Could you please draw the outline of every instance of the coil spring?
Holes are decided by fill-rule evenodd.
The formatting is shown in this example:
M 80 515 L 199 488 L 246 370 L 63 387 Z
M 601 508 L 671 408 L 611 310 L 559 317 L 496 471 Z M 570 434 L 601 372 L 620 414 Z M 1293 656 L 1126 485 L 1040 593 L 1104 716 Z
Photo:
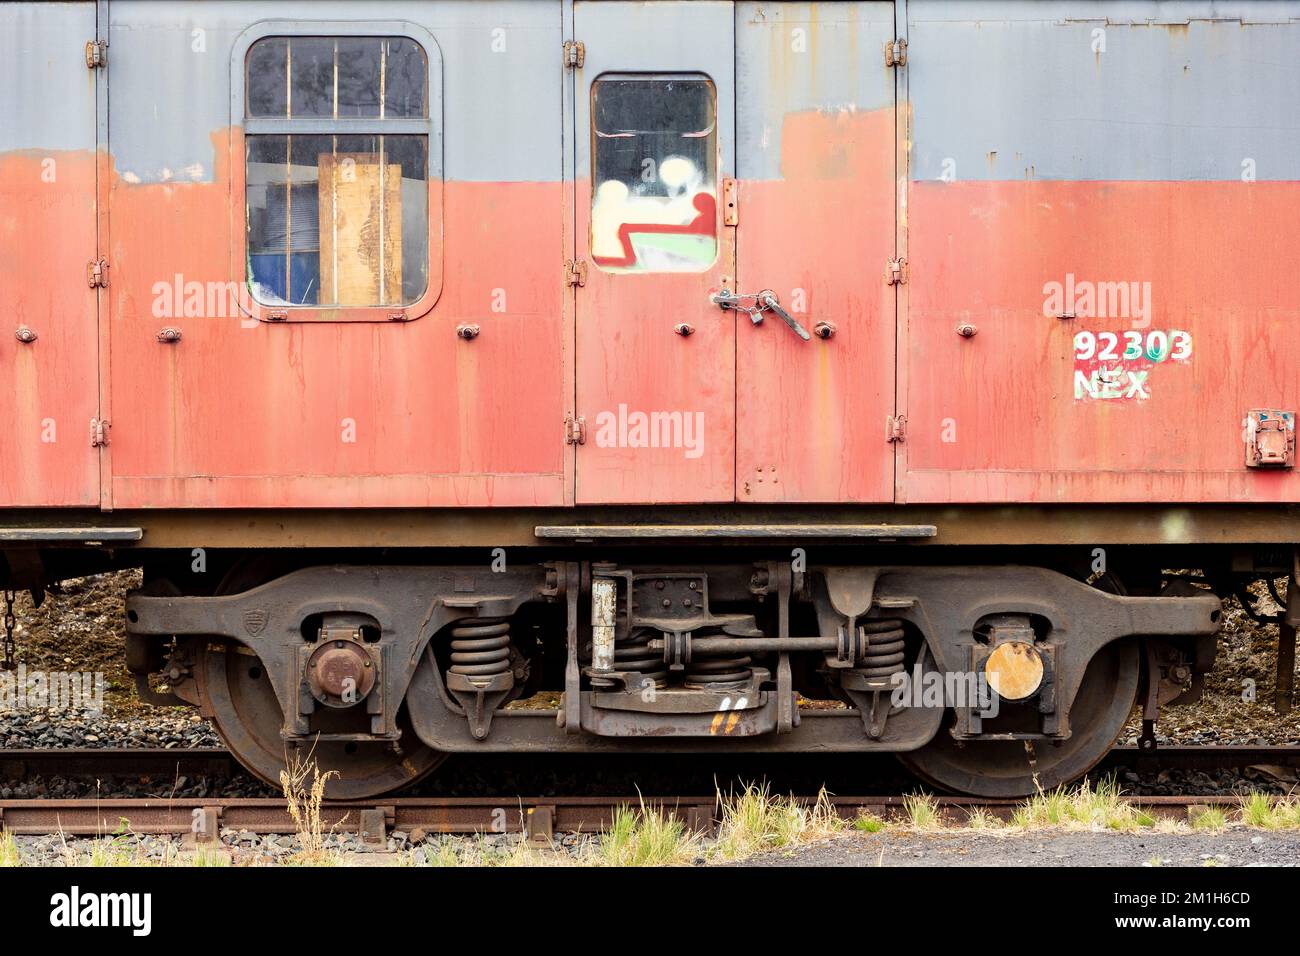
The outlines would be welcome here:
M 860 621 L 858 626 L 865 631 L 868 642 L 859 671 L 867 678 L 887 678 L 905 670 L 905 645 L 903 623 L 901 619 L 891 618 L 873 618 Z
M 615 670 L 641 673 L 642 678 L 652 680 L 655 687 L 663 687 L 667 685 L 668 674 L 661 652 L 649 648 L 648 643 L 651 638 L 651 630 L 640 628 L 632 632 L 627 639 L 616 643 L 615 648 Z
M 713 656 L 697 657 L 693 653 L 691 661 L 685 665 L 685 686 L 691 689 L 746 684 L 752 679 L 751 656 L 742 654 L 734 654 L 727 656 Z
M 451 634 L 451 672 L 470 677 L 491 677 L 509 671 L 510 622 L 506 618 L 473 618 L 452 627 Z

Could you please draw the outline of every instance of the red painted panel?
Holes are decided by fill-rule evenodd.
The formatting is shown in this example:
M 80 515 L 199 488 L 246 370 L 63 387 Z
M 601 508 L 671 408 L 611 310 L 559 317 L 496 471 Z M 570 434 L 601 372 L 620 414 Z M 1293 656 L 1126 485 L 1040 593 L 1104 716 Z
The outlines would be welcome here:
M 902 325 L 908 425 L 898 497 L 909 502 L 1300 500 L 1300 476 L 1294 473 L 1245 469 L 1242 419 L 1249 408 L 1300 409 L 1300 267 L 1300 183 L 1168 182 L 915 182 L 910 196 L 910 314 Z M 1076 363 L 1075 335 L 1116 335 L 1115 358 L 1086 355 Z M 1150 335 L 1179 335 L 1190 356 L 1164 356 Z M 1061 284 L 1062 312 L 1074 311 L 1075 319 L 1055 318 L 1052 282 Z M 1117 371 L 1110 387 L 1092 377 L 1102 366 Z M 1127 283 L 1131 301 L 1125 310 L 1118 287 L 1102 283 Z M 963 322 L 978 330 L 967 339 L 954 331 Z
M 86 283 L 86 265 L 96 257 L 96 187 L 94 151 L 40 151 L 0 154 L 0 289 L 4 290 L 5 324 L 0 327 L 0 369 L 5 380 L 0 392 L 0 500 L 5 506 L 94 505 L 99 503 L 99 450 L 90 444 L 90 421 L 98 415 L 96 291 Z M 38 335 L 29 345 L 18 342 L 14 333 L 22 325 Z M 86 136 L 93 142 L 94 129 L 87 129 Z
M 444 292 L 431 313 L 408 323 L 258 323 L 245 319 L 236 307 L 187 309 L 187 285 L 231 282 L 230 250 L 242 225 L 227 163 L 210 183 L 131 184 L 115 179 L 111 201 L 114 278 L 112 293 L 113 490 L 115 507 L 558 505 L 565 501 L 563 280 L 564 188 L 560 183 L 445 183 Z M 180 344 L 158 343 L 156 332 L 168 324 L 183 330 Z M 463 322 L 481 327 L 474 341 L 458 339 L 455 328 Z M 231 156 L 227 132 L 214 134 L 217 156 Z
M 782 132 L 781 179 L 741 183 L 737 244 L 739 287 L 747 292 L 770 288 L 810 332 L 823 320 L 835 326 L 832 338 L 801 340 L 778 318 L 769 314 L 758 327 L 742 319 L 737 330 L 737 498 L 741 501 L 782 502 L 885 501 L 893 499 L 894 449 L 885 440 L 885 420 L 894 408 L 894 289 L 884 281 L 886 263 L 894 256 L 894 110 L 811 112 L 786 115 Z

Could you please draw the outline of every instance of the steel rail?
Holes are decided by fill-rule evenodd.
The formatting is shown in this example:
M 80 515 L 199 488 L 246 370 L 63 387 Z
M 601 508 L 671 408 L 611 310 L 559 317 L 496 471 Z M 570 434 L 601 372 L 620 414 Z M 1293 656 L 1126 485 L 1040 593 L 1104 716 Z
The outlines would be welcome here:
M 231 776 L 243 770 L 229 751 L 217 748 L 54 748 L 50 749 L 0 749 L 0 779 L 14 780 L 40 776 L 86 777 L 105 774 L 160 777 L 167 776 Z M 1300 767 L 1300 744 L 1285 745 L 1245 745 L 1164 746 L 1152 751 L 1140 751 L 1134 746 L 1115 747 L 1100 764 L 1101 769 L 1129 768 L 1148 769 L 1217 770 L 1242 768 L 1254 765 Z M 870 755 L 855 755 L 855 760 Z M 893 755 L 882 755 L 891 761 Z
M 682 821 L 690 830 L 710 831 L 720 811 L 716 796 L 646 797 L 635 795 L 620 797 L 567 797 L 541 796 L 506 798 L 401 797 L 362 801 L 327 801 L 322 809 L 322 825 L 327 831 L 347 833 L 362 831 L 370 843 L 383 844 L 386 834 L 395 830 L 450 834 L 524 833 L 534 841 L 549 840 L 554 832 L 595 833 L 607 828 L 619 807 L 655 806 Z M 263 834 L 291 834 L 297 830 L 284 801 L 276 798 L 145 798 L 0 800 L 0 830 L 15 835 L 114 836 L 124 834 L 179 835 L 192 834 L 201 842 L 215 839 L 226 829 Z M 1190 807 L 1215 806 L 1230 810 L 1239 806 L 1238 797 L 1228 796 L 1160 796 L 1124 798 L 1128 804 L 1153 816 L 1185 818 Z M 884 819 L 906 819 L 908 796 L 893 795 L 860 797 L 840 796 L 826 798 L 843 819 L 852 819 L 868 812 Z M 989 799 L 970 797 L 936 797 L 939 814 L 956 824 L 978 809 L 1007 820 L 1026 802 L 1022 799 Z

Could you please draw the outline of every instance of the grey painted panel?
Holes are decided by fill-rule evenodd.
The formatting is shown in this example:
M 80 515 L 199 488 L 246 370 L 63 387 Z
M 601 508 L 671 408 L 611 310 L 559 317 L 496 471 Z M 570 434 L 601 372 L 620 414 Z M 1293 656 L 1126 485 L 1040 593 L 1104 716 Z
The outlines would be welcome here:
M 1087 20 L 1113 23 L 1184 24 L 1196 19 L 1221 19 L 1252 23 L 1286 22 L 1297 17 L 1298 0 L 978 0 L 907 0 L 908 14 L 910 20 L 955 21 L 1043 20 L 1048 21 Z
M 443 120 L 445 173 L 448 179 L 479 181 L 558 181 L 562 173 L 561 6 L 559 0 L 507 0 L 489 3 L 459 0 L 436 3 L 380 0 L 364 4 L 339 0 L 288 0 L 248 3 L 219 0 L 181 4 L 148 0 L 112 0 L 109 67 L 112 126 L 111 143 L 118 169 L 146 182 L 171 179 L 210 181 L 215 160 L 210 134 L 231 124 L 231 59 L 240 34 L 262 20 L 332 20 L 344 25 L 361 21 L 408 21 L 433 34 L 443 58 Z
M 956 179 L 1155 180 L 1237 180 L 1249 160 L 1259 180 L 1300 180 L 1300 4 L 1002 3 L 961 4 L 934 0 L 916 0 L 908 5 L 909 84 L 914 126 L 911 178 L 940 179 L 948 161 Z M 1171 25 L 1147 25 L 1145 16 Z
M 576 144 L 577 176 L 590 175 L 590 84 L 604 72 L 698 72 L 708 74 L 716 86 L 720 177 L 734 176 L 735 136 L 735 111 L 733 54 L 734 4 L 715 0 L 649 0 L 645 2 L 586 2 L 574 3 L 575 36 L 586 44 L 585 65 L 578 73 L 576 100 L 577 127 Z
M 409 21 L 368 20 L 340 26 L 337 21 L 261 20 L 242 32 L 236 40 L 231 57 L 230 94 L 230 112 L 234 122 L 250 134 L 288 132 L 298 134 L 367 134 L 382 130 L 395 134 L 415 134 L 428 136 L 427 161 L 428 179 L 444 178 L 443 107 L 442 85 L 443 65 L 440 47 L 433 35 L 420 26 Z M 426 90 L 428 117 L 379 120 L 360 118 L 249 118 L 244 116 L 247 77 L 245 67 L 249 49 L 260 40 L 275 36 L 307 37 L 337 34 L 345 31 L 352 36 L 407 36 L 421 45 L 426 61 Z
M 95 148 L 95 74 L 86 67 L 84 47 L 95 35 L 95 6 L 94 2 L 57 5 L 33 3 L 0 4 L 0 152 L 23 149 L 86 150 Z
M 786 3 L 744 2 L 736 4 L 736 43 L 738 176 L 743 179 L 779 178 L 783 120 L 786 114 L 811 110 L 876 110 L 894 105 L 894 71 L 884 65 L 884 45 L 894 37 L 894 7 L 892 2 Z
M 179 4 L 114 0 L 110 5 L 108 76 L 109 80 L 110 146 L 118 174 L 130 182 L 211 181 L 217 161 L 211 134 L 231 125 L 229 104 L 230 58 L 235 39 L 250 23 L 266 14 L 255 5 L 207 3 Z

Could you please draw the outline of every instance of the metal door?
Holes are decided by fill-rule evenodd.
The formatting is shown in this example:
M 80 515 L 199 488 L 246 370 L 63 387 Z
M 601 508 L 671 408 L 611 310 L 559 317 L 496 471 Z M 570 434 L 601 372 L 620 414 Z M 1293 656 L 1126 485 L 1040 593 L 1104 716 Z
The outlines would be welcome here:
M 894 449 L 886 424 L 894 413 L 896 285 L 890 283 L 889 262 L 895 258 L 896 68 L 886 62 L 886 48 L 895 38 L 894 3 L 737 3 L 736 30 L 738 93 L 738 286 L 744 294 L 773 293 L 773 306 L 756 315 L 760 322 L 737 322 L 737 500 L 744 502 L 890 501 L 893 497 Z
M 59 5 L 28 3 L 0 5 L 0 144 L 0 288 L 4 289 L 7 323 L 0 338 L 0 375 L 7 379 L 0 391 L 0 503 L 6 506 L 93 505 L 99 502 L 99 446 L 95 445 L 92 422 L 99 415 L 97 286 L 88 281 L 88 266 L 96 257 L 97 210 L 96 95 L 103 71 L 88 65 L 87 45 L 96 37 L 96 4 L 89 2 Z
M 735 493 L 735 314 L 712 301 L 734 278 L 734 236 L 723 212 L 734 167 L 734 10 L 731 2 L 577 2 L 574 6 L 574 37 L 583 47 L 582 65 L 575 69 L 577 278 L 576 339 L 576 412 L 586 427 L 576 466 L 576 500 L 581 503 L 624 502 L 731 501 Z

